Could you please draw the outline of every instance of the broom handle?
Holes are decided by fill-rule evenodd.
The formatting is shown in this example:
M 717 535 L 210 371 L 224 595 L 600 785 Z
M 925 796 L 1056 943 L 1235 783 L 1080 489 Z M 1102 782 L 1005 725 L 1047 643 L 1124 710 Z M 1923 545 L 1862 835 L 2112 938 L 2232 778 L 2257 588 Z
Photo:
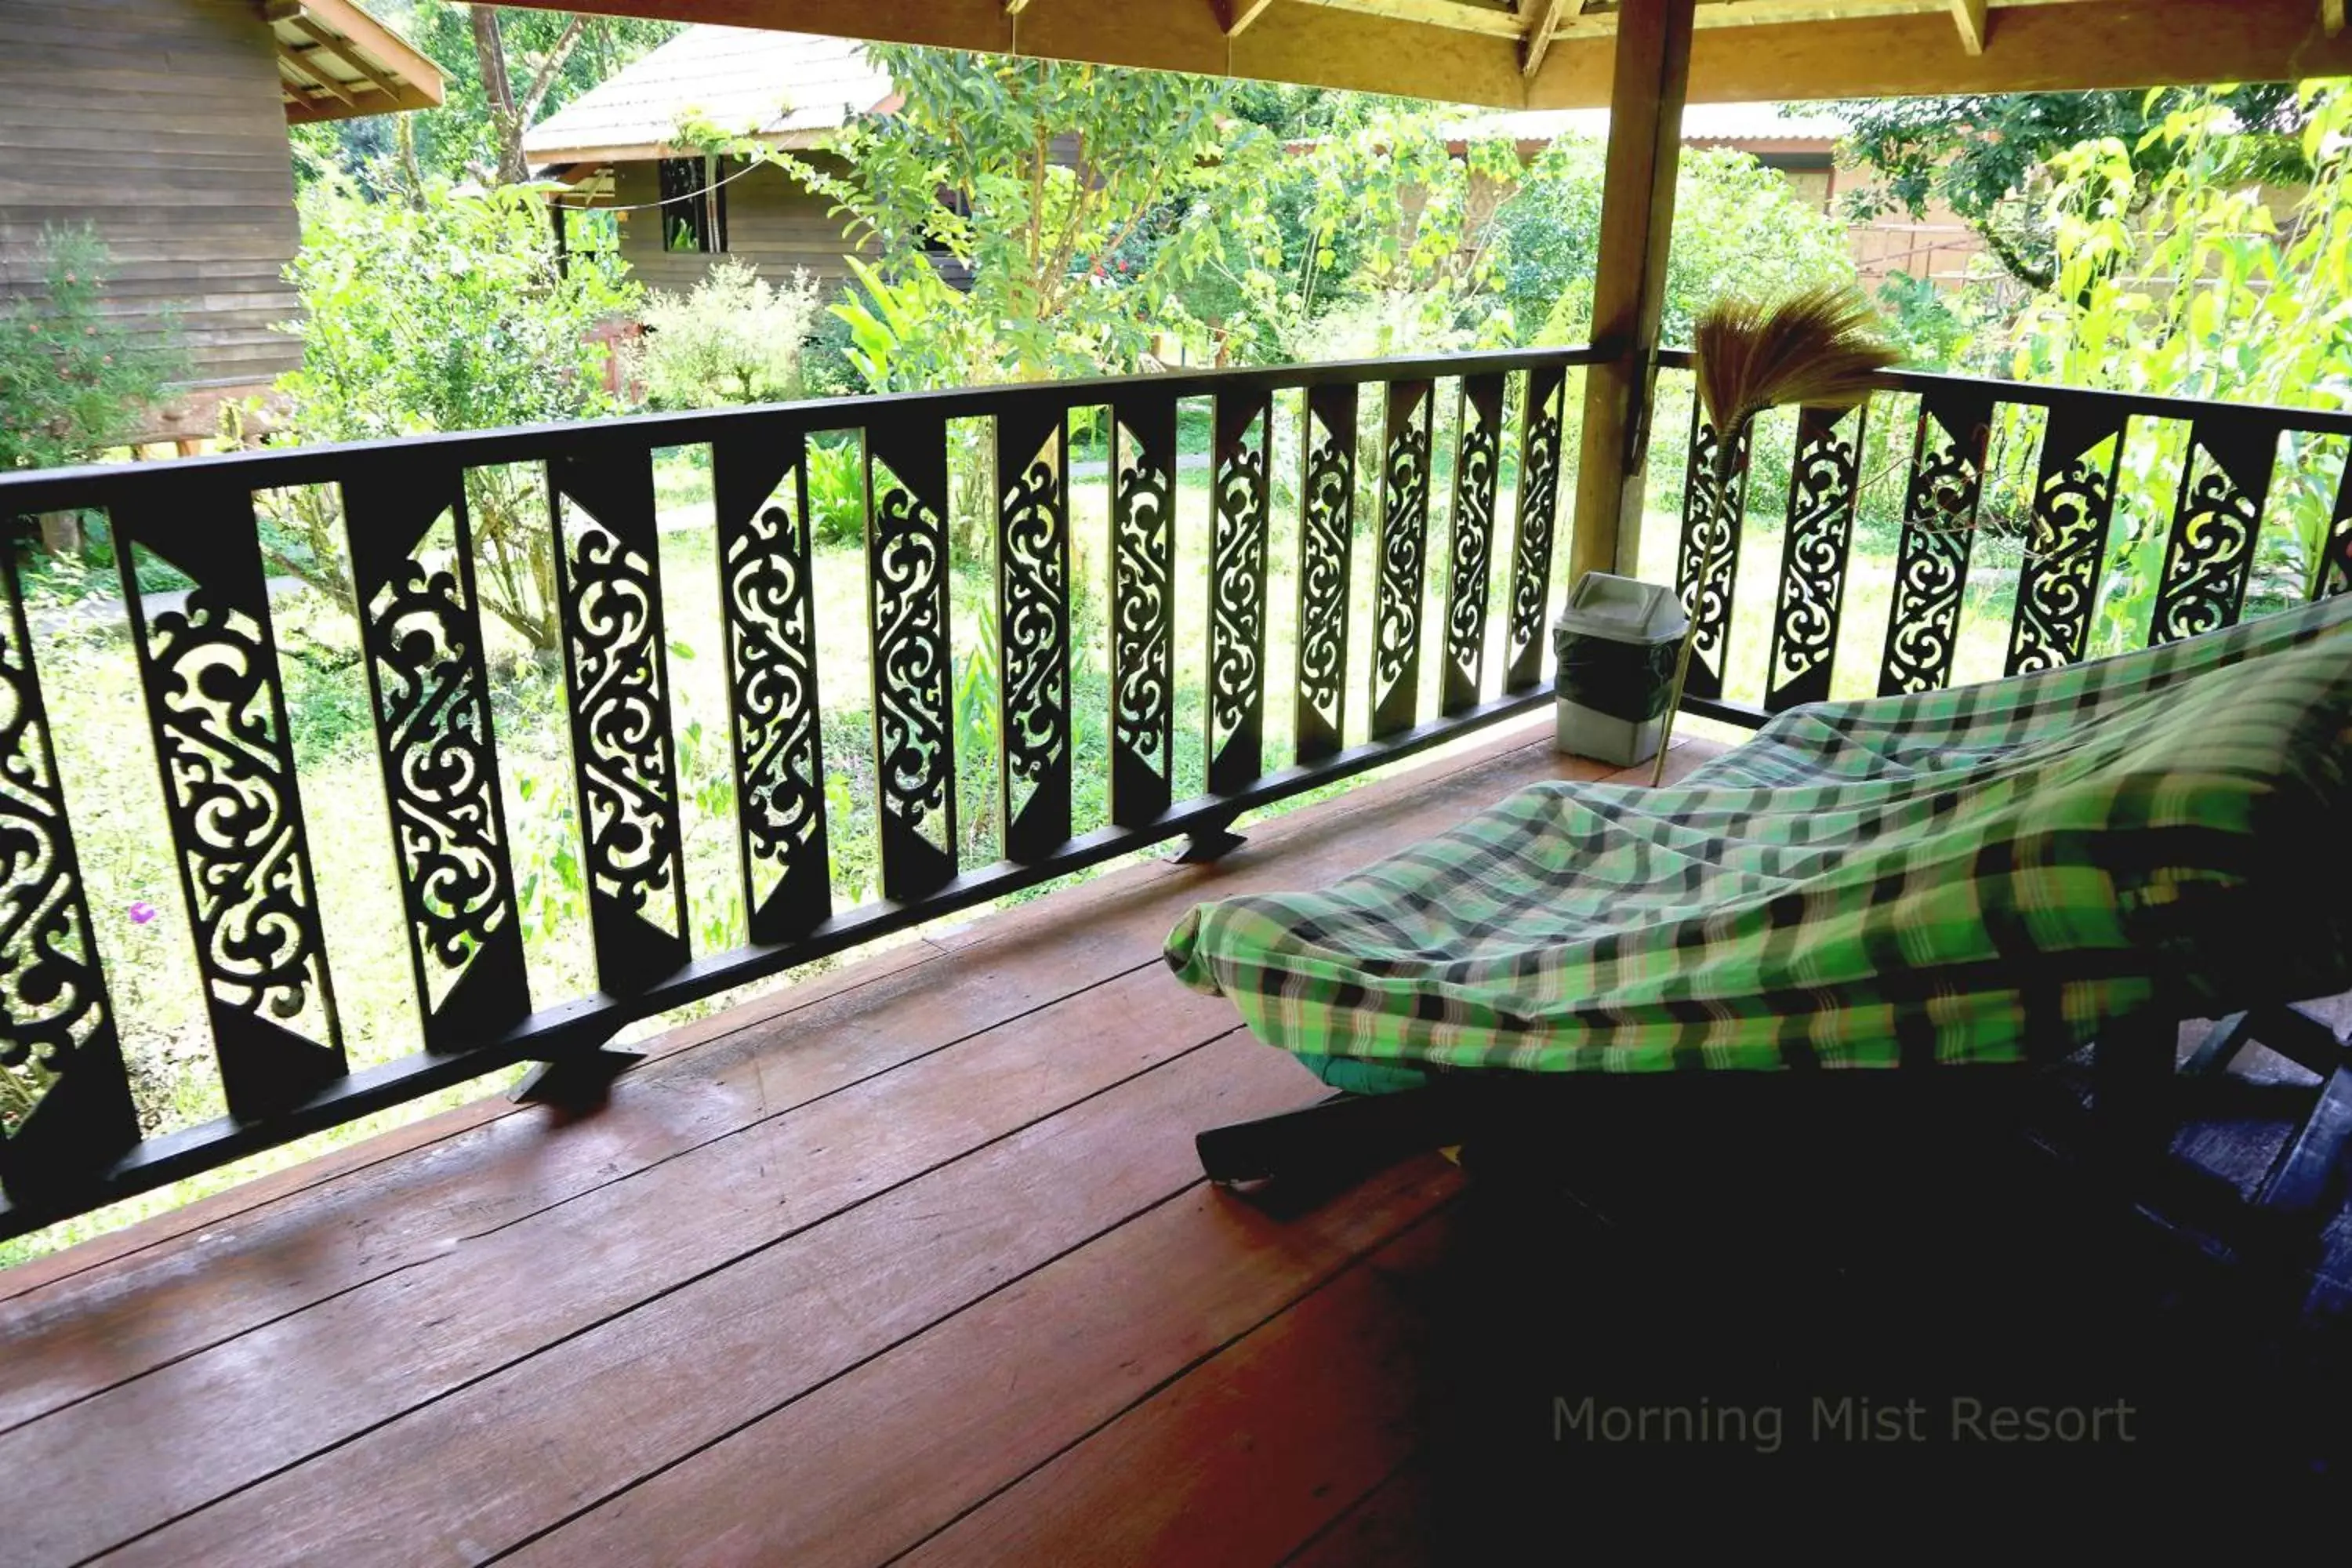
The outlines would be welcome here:
M 1675 718 L 1678 712 L 1698 627 L 1698 617 L 1694 614 L 1680 645 L 1669 700 L 1664 718 L 1655 764 L 1651 787 L 1657 787 L 1663 784 Z M 1703 574 L 1699 581 L 1703 595 L 1706 576 Z

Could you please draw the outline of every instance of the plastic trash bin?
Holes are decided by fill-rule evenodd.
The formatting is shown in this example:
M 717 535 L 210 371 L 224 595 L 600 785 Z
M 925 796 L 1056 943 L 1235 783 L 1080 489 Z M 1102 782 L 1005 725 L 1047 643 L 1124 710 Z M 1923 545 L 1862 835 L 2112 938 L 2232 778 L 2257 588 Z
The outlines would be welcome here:
M 1667 586 L 1606 574 L 1589 573 L 1576 584 L 1552 630 L 1557 664 L 1557 747 L 1560 751 L 1628 767 L 1654 756 L 1659 745 L 1675 663 L 1688 622 L 1676 594 Z

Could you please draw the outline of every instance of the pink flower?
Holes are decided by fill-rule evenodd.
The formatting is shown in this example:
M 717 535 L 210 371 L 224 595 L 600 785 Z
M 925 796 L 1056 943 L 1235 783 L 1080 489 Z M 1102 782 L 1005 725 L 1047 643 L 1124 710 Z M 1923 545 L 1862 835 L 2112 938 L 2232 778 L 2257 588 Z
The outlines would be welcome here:
M 160 911 L 151 903 L 144 900 L 140 900 L 129 905 L 127 912 L 133 924 L 144 925 L 158 918 Z

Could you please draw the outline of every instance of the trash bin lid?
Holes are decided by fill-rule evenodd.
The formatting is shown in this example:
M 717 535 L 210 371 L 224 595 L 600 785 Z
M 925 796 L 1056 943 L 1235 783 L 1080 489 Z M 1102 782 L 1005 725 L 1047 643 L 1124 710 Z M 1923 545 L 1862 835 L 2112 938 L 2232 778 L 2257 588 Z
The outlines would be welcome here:
M 1614 641 L 1654 641 L 1682 636 L 1688 623 L 1678 596 L 1670 586 L 1609 574 L 1589 572 L 1577 583 L 1558 619 L 1556 630 L 1573 635 L 1597 637 Z

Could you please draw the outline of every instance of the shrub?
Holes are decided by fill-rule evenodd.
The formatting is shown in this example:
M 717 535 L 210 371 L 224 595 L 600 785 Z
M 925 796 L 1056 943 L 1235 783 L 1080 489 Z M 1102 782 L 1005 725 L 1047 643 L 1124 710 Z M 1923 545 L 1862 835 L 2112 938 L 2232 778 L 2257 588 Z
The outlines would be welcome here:
M 796 269 L 782 285 L 767 281 L 749 262 L 730 258 L 718 262 L 688 295 L 655 293 L 642 314 L 646 334 L 633 350 L 633 376 L 644 385 L 648 400 L 658 406 L 685 409 L 790 399 L 803 395 L 803 350 L 816 331 L 820 314 L 819 284 L 805 269 Z
M 110 271 L 110 258 L 93 230 L 86 227 L 45 229 L 42 241 L 44 289 L 37 295 L 0 303 L 0 469 L 51 468 L 86 461 L 135 432 L 142 413 L 160 398 L 167 383 L 179 372 L 178 355 L 167 345 L 142 339 L 101 311 Z
M 1681 157 L 1662 320 L 1662 342 L 1686 345 L 1696 316 L 1732 280 L 1760 297 L 1779 296 L 1808 284 L 1851 279 L 1853 273 L 1845 224 L 1809 205 L 1781 174 L 1736 149 L 1685 149 Z M 1552 302 L 1540 336 L 1548 342 L 1582 342 L 1590 332 L 1601 159 L 1592 145 L 1563 142 L 1548 151 L 1531 171 L 1528 185 L 1497 218 L 1506 228 L 1505 286 L 1523 336 L 1536 317 L 1530 313 L 1548 297 Z
M 303 245 L 288 273 L 304 305 L 304 365 L 279 382 L 291 407 L 281 439 L 306 441 L 361 439 L 574 419 L 614 411 L 618 403 L 604 384 L 604 348 L 589 335 L 597 323 L 638 303 L 613 261 L 583 255 L 560 267 L 539 194 L 515 186 L 467 195 L 433 183 L 414 205 L 363 199 L 341 181 L 328 179 L 303 192 Z M 467 492 L 485 605 L 538 651 L 555 647 L 549 511 L 536 476 L 503 467 L 467 469 Z M 300 541 L 301 549 L 273 552 L 275 563 L 346 604 L 350 595 L 333 499 L 322 489 L 268 498 L 278 522 Z

